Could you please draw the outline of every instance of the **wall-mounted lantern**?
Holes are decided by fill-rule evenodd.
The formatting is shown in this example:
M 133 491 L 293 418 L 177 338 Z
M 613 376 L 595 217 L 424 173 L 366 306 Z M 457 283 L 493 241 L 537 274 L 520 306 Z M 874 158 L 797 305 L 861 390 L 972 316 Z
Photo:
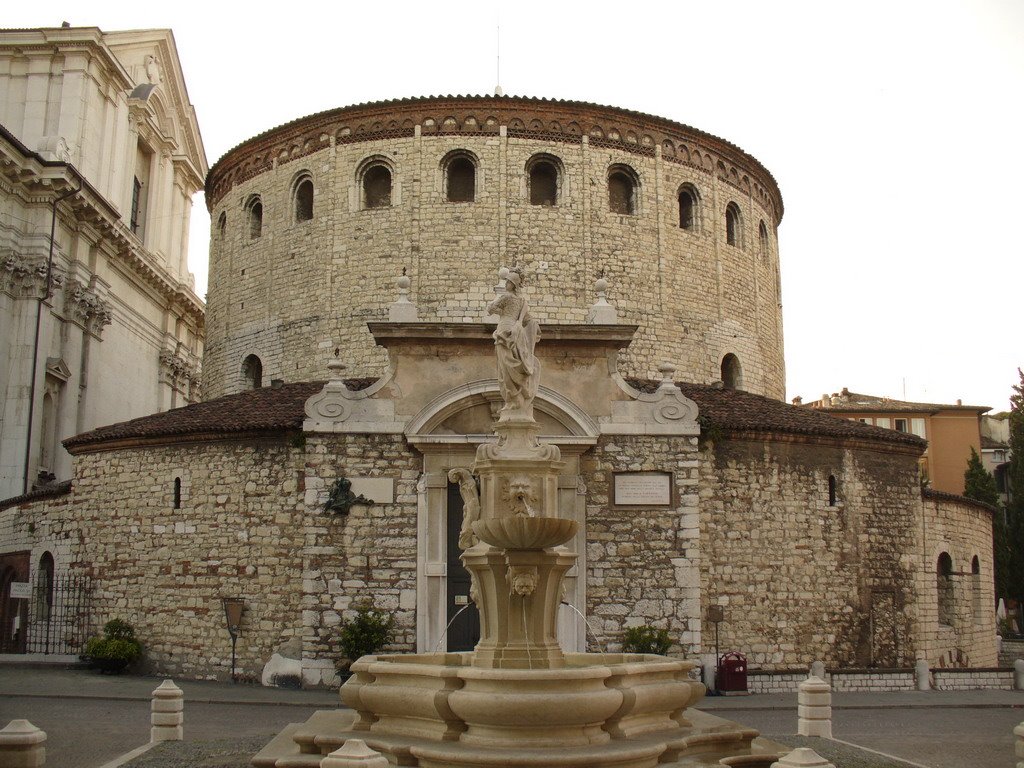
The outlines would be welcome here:
M 227 629 L 231 637 L 232 645 L 231 673 L 232 681 L 237 682 L 235 667 L 236 665 L 236 646 L 237 638 L 239 633 L 241 620 L 244 609 L 244 599 L 237 597 L 223 597 L 222 601 L 224 609 Z

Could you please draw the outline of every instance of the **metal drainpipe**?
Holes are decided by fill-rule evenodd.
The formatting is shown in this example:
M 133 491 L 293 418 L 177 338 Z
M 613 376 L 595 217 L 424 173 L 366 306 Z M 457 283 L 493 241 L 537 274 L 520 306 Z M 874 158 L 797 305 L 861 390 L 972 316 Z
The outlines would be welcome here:
M 55 198 L 51 204 L 51 227 L 47 267 L 45 292 L 38 302 L 34 339 L 28 419 L 26 434 L 26 445 L 24 461 L 24 470 L 23 493 L 28 494 L 30 487 L 30 456 L 31 458 L 36 379 L 43 304 L 49 299 L 52 286 L 52 272 L 53 264 L 57 207 L 59 203 L 81 191 L 84 186 L 80 177 L 77 187 Z

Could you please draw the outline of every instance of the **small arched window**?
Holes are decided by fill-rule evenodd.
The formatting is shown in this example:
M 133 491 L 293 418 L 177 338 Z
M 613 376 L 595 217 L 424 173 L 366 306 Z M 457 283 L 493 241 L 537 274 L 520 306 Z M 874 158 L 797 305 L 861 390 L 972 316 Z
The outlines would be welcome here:
M 459 153 L 450 157 L 445 164 L 445 191 L 447 202 L 474 202 L 476 186 L 476 165 L 472 158 L 465 154 Z
M 263 208 L 261 200 L 258 195 L 254 195 L 249 200 L 246 207 L 246 211 L 249 229 L 249 239 L 257 239 L 261 237 L 263 220 Z
M 254 389 L 262 387 L 262 381 L 263 375 L 261 359 L 253 353 L 245 358 L 242 364 L 242 374 L 245 385 L 247 389 Z
M 541 157 L 532 161 L 528 167 L 529 198 L 532 205 L 553 206 L 558 205 L 559 183 L 559 169 L 554 161 Z
M 837 502 L 837 481 L 835 475 L 830 475 L 828 479 L 828 488 L 829 506 L 836 506 Z
M 735 202 L 731 202 L 727 205 L 726 212 L 726 238 L 727 244 L 739 247 L 743 247 L 742 238 L 742 224 L 739 206 Z
M 698 201 L 696 189 L 691 185 L 687 184 L 681 187 L 678 194 L 679 220 L 679 228 L 686 230 L 692 230 L 696 228 L 697 205 Z
M 738 357 L 732 353 L 728 353 L 723 358 L 721 362 L 721 380 L 726 389 L 742 389 L 743 384 L 741 364 Z
M 219 240 L 223 240 L 225 236 L 226 232 L 226 212 L 222 211 L 218 217 L 217 228 L 217 235 Z
M 309 177 L 302 177 L 295 186 L 294 199 L 295 222 L 302 222 L 313 220 L 314 193 L 314 189 L 312 181 Z
M 971 567 L 972 579 L 972 607 L 975 618 L 980 618 L 982 614 L 983 608 L 980 562 L 979 558 L 976 554 L 972 559 Z
M 362 181 L 363 197 L 363 207 L 367 209 L 390 207 L 392 198 L 392 175 L 390 169 L 382 163 L 372 165 L 365 170 Z
M 46 551 L 40 557 L 38 564 L 36 579 L 36 620 L 45 622 L 49 620 L 53 609 L 55 586 L 55 569 L 54 558 L 50 552 Z
M 173 483 L 173 501 L 172 499 L 173 509 L 181 509 L 181 494 L 182 482 L 180 477 L 175 477 Z
M 770 239 L 767 227 L 763 219 L 759 224 L 759 252 L 762 258 L 767 261 L 770 255 Z
M 938 606 L 938 623 L 947 626 L 953 626 L 955 614 L 955 603 L 952 560 L 948 552 L 942 552 L 938 558 L 936 569 L 936 575 Z
M 609 170 L 608 180 L 609 210 L 613 213 L 627 215 L 635 215 L 637 210 L 637 180 L 634 172 L 626 166 L 614 166 Z

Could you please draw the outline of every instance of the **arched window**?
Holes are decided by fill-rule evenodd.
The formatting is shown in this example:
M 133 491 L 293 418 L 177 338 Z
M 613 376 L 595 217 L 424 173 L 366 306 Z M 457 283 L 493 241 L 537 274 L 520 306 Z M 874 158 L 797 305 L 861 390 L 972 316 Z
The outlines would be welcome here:
M 173 483 L 173 501 L 172 499 L 173 509 L 181 509 L 181 493 L 182 483 L 180 477 L 175 477 Z
M 314 190 L 312 180 L 308 177 L 301 177 L 295 185 L 294 194 L 294 209 L 296 222 L 303 222 L 313 220 Z
M 770 253 L 770 243 L 769 234 L 765 223 L 762 219 L 759 224 L 759 252 L 763 260 L 768 260 Z
M 469 155 L 459 152 L 448 156 L 444 163 L 444 182 L 446 199 L 450 202 L 474 202 L 476 186 L 476 165 L 474 161 Z
M 829 506 L 836 506 L 837 500 L 837 481 L 835 475 L 830 475 L 828 479 L 828 486 Z
M 980 558 L 976 555 L 972 559 L 971 567 L 972 579 L 972 607 L 974 615 L 976 619 L 981 617 L 983 610 L 982 589 L 980 563 Z
M 55 571 L 54 558 L 50 552 L 46 551 L 40 556 L 36 577 L 36 621 L 49 621 L 53 608 L 55 587 Z
M 727 205 L 726 212 L 726 238 L 727 244 L 742 248 L 743 244 L 742 239 L 742 224 L 739 206 L 735 202 L 731 202 Z
M 732 353 L 728 353 L 723 358 L 721 362 L 721 379 L 726 389 L 742 389 L 743 384 L 741 364 L 738 357 Z
M 953 574 L 952 561 L 950 555 L 946 552 L 942 552 L 937 559 L 936 576 L 938 606 L 938 621 L 940 625 L 953 626 L 955 614 Z
M 608 173 L 609 210 L 613 213 L 628 215 L 635 215 L 637 210 L 637 189 L 638 185 L 636 176 L 632 169 L 627 166 L 613 166 Z
M 392 196 L 392 174 L 390 169 L 382 163 L 377 163 L 369 166 L 363 174 L 362 182 L 363 198 L 363 208 L 368 209 L 390 207 Z
M 262 381 L 263 375 L 261 359 L 253 353 L 245 358 L 242 364 L 242 373 L 244 382 L 247 389 L 255 389 L 262 387 Z
M 678 194 L 679 218 L 679 228 L 686 230 L 692 230 L 696 228 L 696 221 L 698 198 L 696 190 L 692 185 L 686 184 L 681 187 Z
M 223 240 L 225 236 L 226 232 L 226 212 L 222 211 L 218 217 L 217 226 L 217 233 L 218 239 Z
M 249 200 L 246 206 L 246 210 L 249 229 L 249 239 L 255 239 L 260 238 L 262 233 L 263 215 L 263 208 L 261 200 L 258 195 L 254 195 Z
M 555 161 L 544 156 L 541 156 L 531 159 L 528 165 L 529 200 L 531 205 L 552 206 L 558 205 L 560 172 L 558 165 Z

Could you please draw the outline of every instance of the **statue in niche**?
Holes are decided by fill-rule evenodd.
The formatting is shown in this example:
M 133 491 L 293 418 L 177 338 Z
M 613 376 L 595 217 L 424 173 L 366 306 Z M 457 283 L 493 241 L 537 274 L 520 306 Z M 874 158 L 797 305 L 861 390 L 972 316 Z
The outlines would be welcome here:
M 145 69 L 148 82 L 152 84 L 157 85 L 161 83 L 161 76 L 159 63 L 155 55 L 150 54 L 145 57 Z
M 472 524 L 480 519 L 481 506 L 475 481 L 470 471 L 464 468 L 453 468 L 448 473 L 448 481 L 457 483 L 463 502 L 463 519 L 457 546 L 464 550 L 476 545 L 479 541 L 472 529 Z
M 533 420 L 533 402 L 537 392 L 541 367 L 533 351 L 540 336 L 539 323 L 530 316 L 528 304 L 520 292 L 522 281 L 522 272 L 514 266 L 508 273 L 505 292 L 490 303 L 486 313 L 498 316 L 497 326 L 493 336 L 496 349 L 498 376 L 501 394 L 505 405 L 501 410 L 502 417 L 515 416 Z

